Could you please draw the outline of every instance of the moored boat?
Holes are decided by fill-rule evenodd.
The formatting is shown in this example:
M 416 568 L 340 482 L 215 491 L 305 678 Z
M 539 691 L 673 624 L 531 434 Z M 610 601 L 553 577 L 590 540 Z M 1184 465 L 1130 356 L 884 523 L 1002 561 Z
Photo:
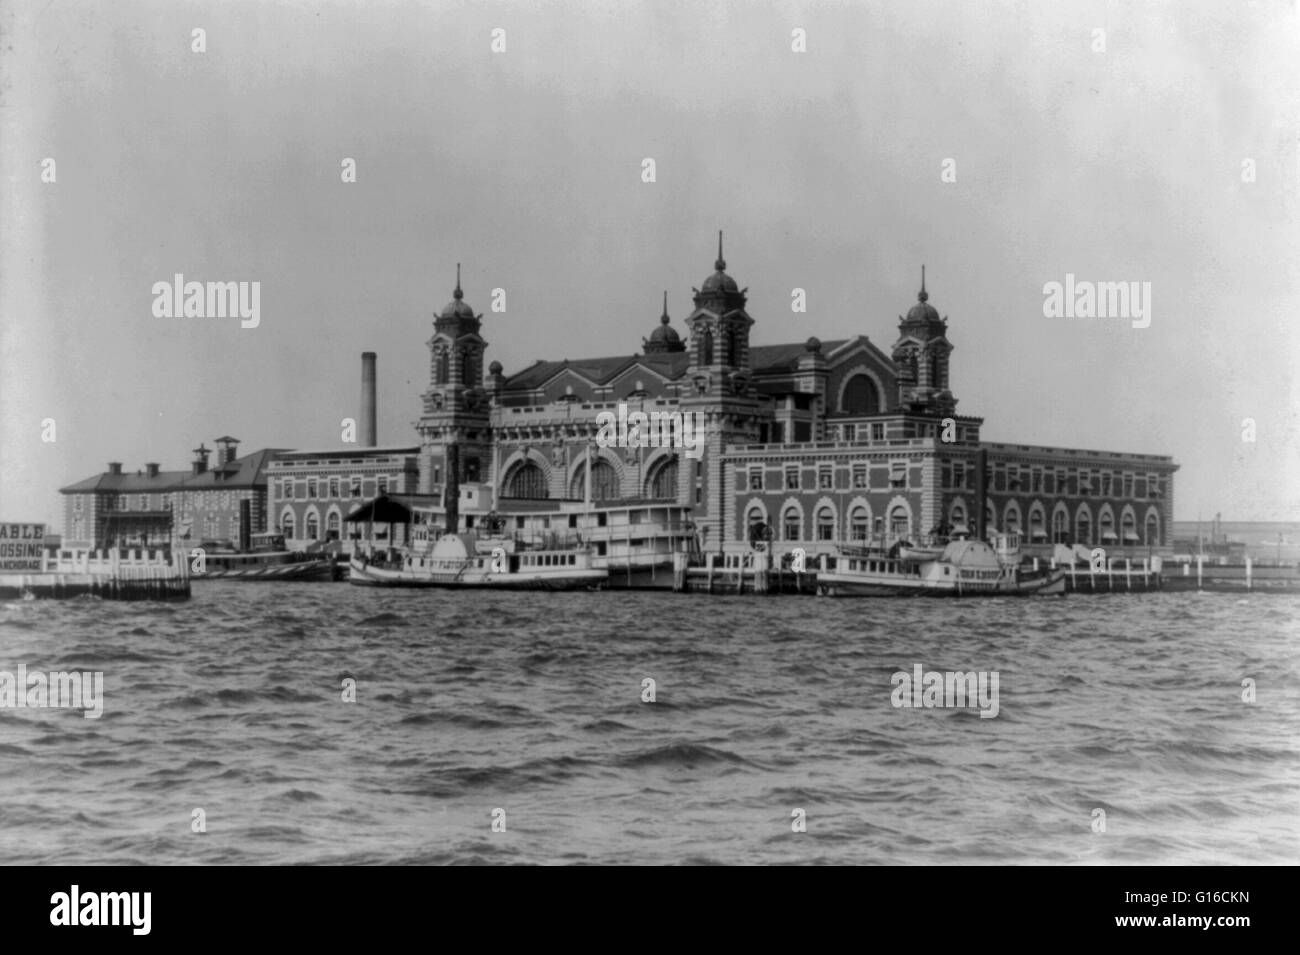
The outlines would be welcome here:
M 835 568 L 817 573 L 818 593 L 828 596 L 1021 596 L 1039 594 L 1060 594 L 1065 592 L 1065 572 L 1057 567 L 1034 571 L 1003 559 L 1003 551 L 981 541 L 959 540 L 947 544 L 938 558 L 913 559 L 898 555 L 858 553 L 837 556 Z
M 583 548 L 546 549 L 519 549 L 509 539 L 489 548 L 482 547 L 472 532 L 444 534 L 428 550 L 400 548 L 382 554 L 354 555 L 350 563 L 350 582 L 358 586 L 528 589 L 547 590 L 591 589 L 605 585 L 609 571 L 593 567 L 590 550 Z
M 246 551 L 203 548 L 201 560 L 193 549 L 190 553 L 191 579 L 196 580 L 281 581 L 328 581 L 341 579 L 344 569 L 332 555 L 291 551 L 285 547 L 283 535 L 276 532 L 266 532 L 252 535 L 252 548 Z

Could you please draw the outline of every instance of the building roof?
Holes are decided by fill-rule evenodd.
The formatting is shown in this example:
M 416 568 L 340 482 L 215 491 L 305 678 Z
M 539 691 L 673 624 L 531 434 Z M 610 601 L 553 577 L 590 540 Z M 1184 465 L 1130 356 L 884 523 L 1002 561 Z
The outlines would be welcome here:
M 751 346 L 750 351 L 751 366 L 756 374 L 792 371 L 797 370 L 799 358 L 808 351 L 806 342 L 758 346 Z M 846 343 L 846 339 L 821 342 L 821 351 L 825 355 Z
M 272 456 L 282 453 L 288 449 L 263 449 L 248 455 L 235 459 L 223 466 L 216 466 L 198 475 L 191 475 L 181 481 L 178 490 L 201 490 L 211 488 L 227 489 L 260 487 L 266 483 L 265 472 Z
M 158 492 L 169 490 L 190 475 L 190 471 L 169 471 L 159 473 L 152 477 L 142 473 L 138 474 L 133 473 L 113 474 L 107 471 L 59 489 L 61 494 L 101 492 L 133 493 Z
M 179 490 L 234 489 L 250 488 L 265 484 L 265 469 L 272 456 L 283 453 L 285 449 L 262 449 L 197 475 L 189 471 L 162 471 L 152 477 L 142 473 L 115 474 L 104 472 L 60 489 L 63 494 L 104 492 L 125 493 L 169 492 Z
M 275 453 L 279 459 L 294 459 L 306 457 L 316 457 L 351 458 L 385 454 L 414 454 L 421 450 L 419 445 L 394 445 L 373 447 L 355 446 L 343 448 L 297 449 L 282 450 Z

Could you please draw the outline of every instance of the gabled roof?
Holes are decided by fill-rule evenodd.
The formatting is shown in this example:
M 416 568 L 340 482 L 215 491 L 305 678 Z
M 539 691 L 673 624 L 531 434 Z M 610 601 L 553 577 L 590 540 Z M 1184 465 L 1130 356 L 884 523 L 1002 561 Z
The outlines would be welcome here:
M 756 374 L 793 371 L 797 370 L 799 357 L 807 351 L 804 342 L 786 344 L 755 346 L 750 347 L 751 367 Z M 844 344 L 847 339 L 822 342 L 821 351 L 825 355 Z
M 626 370 L 640 364 L 669 379 L 680 378 L 690 363 L 689 355 L 684 352 L 644 355 L 640 354 L 576 360 L 550 361 L 540 361 L 507 379 L 504 386 L 507 391 L 531 390 L 539 388 L 564 371 L 568 370 L 597 385 L 608 383 Z

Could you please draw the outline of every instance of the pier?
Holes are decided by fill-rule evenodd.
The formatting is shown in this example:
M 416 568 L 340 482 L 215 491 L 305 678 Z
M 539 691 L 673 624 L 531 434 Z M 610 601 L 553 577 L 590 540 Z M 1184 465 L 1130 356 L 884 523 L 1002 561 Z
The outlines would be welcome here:
M 184 554 L 179 551 L 112 548 L 108 550 L 61 550 L 55 555 L 43 553 L 39 567 L 27 572 L 0 572 L 0 599 L 63 599 L 84 596 L 93 596 L 109 600 L 186 600 L 191 596 L 191 583 Z

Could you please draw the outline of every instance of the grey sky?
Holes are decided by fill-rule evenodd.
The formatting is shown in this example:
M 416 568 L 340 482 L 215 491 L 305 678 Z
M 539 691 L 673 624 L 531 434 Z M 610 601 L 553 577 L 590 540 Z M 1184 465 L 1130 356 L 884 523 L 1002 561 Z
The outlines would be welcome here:
M 357 415 L 360 351 L 378 352 L 380 443 L 414 442 L 433 314 L 449 301 L 459 260 L 466 298 L 484 317 L 488 356 L 512 372 L 534 361 L 636 352 L 658 321 L 663 288 L 678 332 L 725 229 L 728 270 L 749 292 L 756 344 L 866 334 L 887 350 L 926 268 L 931 302 L 948 318 L 959 412 L 984 416 L 986 439 L 1174 455 L 1177 518 L 1300 519 L 1300 421 L 1296 396 L 1300 31 L 1293 3 L 550 4 L 7 2 L 0 5 L 0 519 L 62 521 L 56 488 L 102 470 L 108 460 L 183 469 L 198 442 L 233 433 L 243 448 L 337 446 L 340 418 Z M 188 279 L 261 281 L 261 326 L 242 330 L 237 319 L 154 318 L 151 286 L 180 272 Z M 1152 283 L 1152 323 L 1043 317 L 1044 283 L 1077 279 Z M 791 313 L 792 288 L 807 289 L 808 314 Z M 340 182 L 342 158 L 357 159 L 358 182 Z M 57 160 L 57 183 L 41 183 L 42 158 Z M 191 53 L 192 28 L 206 29 L 207 53 Z M 791 52 L 792 29 L 807 30 L 807 53 Z M 41 419 L 56 419 L 57 442 L 41 442 Z M 1242 418 L 1257 420 L 1257 442 L 1242 443 Z M 643 158 L 656 159 L 657 183 L 641 182 Z M 507 312 L 489 311 L 495 287 L 506 289 Z M 492 29 L 506 30 L 506 53 L 491 52 Z M 940 181 L 944 158 L 955 159 L 957 182 Z M 1242 182 L 1243 159 L 1254 159 L 1256 182 Z M 1105 29 L 1106 53 L 1093 52 L 1095 27 Z

